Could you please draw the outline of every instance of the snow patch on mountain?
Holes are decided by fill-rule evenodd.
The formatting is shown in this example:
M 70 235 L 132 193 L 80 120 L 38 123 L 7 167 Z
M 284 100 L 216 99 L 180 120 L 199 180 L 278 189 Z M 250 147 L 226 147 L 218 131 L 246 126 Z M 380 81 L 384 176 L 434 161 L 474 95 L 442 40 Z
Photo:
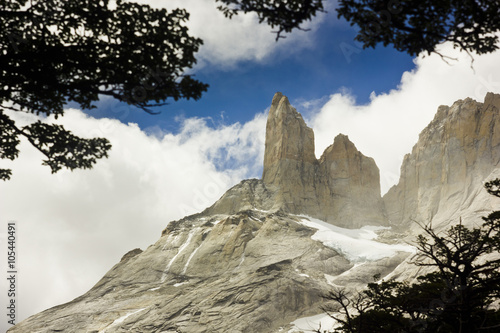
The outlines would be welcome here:
M 374 261 L 393 256 L 400 252 L 404 252 L 415 253 L 415 248 L 407 244 L 389 244 L 376 241 L 377 237 L 376 231 L 386 229 L 389 227 L 375 226 L 365 226 L 359 229 L 352 229 L 342 228 L 314 218 L 308 217 L 302 217 L 299 223 L 318 230 L 311 238 L 321 242 L 326 246 L 332 248 L 341 254 L 350 261 L 354 263 L 359 263 L 369 261 Z

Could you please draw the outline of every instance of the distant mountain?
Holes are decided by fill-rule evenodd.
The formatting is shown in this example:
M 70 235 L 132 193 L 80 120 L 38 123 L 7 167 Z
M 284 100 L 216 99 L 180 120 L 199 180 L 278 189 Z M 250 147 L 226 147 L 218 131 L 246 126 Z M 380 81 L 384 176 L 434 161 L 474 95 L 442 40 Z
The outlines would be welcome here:
M 126 254 L 90 291 L 70 302 L 47 310 L 31 317 L 13 327 L 7 332 L 161 332 L 165 333 L 184 332 L 296 332 L 310 328 L 290 324 L 297 319 L 321 313 L 322 295 L 331 288 L 342 286 L 352 290 L 362 288 L 377 274 L 410 280 L 419 274 L 418 268 L 408 263 L 414 250 L 407 242 L 420 232 L 415 222 L 431 222 L 439 228 L 458 222 L 459 218 L 471 225 L 495 205 L 482 188 L 483 181 L 500 176 L 500 95 L 488 94 L 483 104 L 469 99 L 458 101 L 450 107 L 440 106 L 435 118 L 422 133 L 411 154 L 404 158 L 400 182 L 382 198 L 380 194 L 379 171 L 373 159 L 363 155 L 345 135 L 338 135 L 318 161 L 314 154 L 314 134 L 285 96 L 278 92 L 273 98 L 267 124 L 263 179 L 245 180 L 227 191 L 216 203 L 201 213 L 168 223 L 159 240 L 145 250 L 135 249 Z

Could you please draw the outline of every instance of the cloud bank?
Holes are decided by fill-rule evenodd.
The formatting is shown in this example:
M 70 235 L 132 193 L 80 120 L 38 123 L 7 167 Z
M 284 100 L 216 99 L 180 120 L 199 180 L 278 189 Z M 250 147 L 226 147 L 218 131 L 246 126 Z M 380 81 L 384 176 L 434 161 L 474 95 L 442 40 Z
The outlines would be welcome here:
M 108 159 L 100 160 L 93 170 L 60 171 L 52 176 L 49 168 L 40 164 L 44 156 L 23 141 L 19 159 L 3 166 L 14 169 L 11 181 L 0 183 L 0 207 L 3 227 L 9 221 L 17 221 L 19 253 L 19 319 L 72 299 L 87 291 L 129 250 L 139 247 L 143 249 L 156 241 L 168 222 L 202 210 L 217 200 L 228 188 L 244 178 L 260 176 L 264 145 L 265 115 L 259 112 L 253 120 L 243 125 L 238 123 L 214 128 L 207 126 L 208 119 L 193 118 L 182 121 L 179 134 L 145 134 L 136 124 L 123 124 L 117 120 L 92 118 L 77 110 L 68 110 L 64 117 L 57 121 L 78 135 L 89 137 L 102 136 L 108 138 L 113 146 Z M 33 116 L 12 114 L 18 124 L 32 120 Z M 2 234 L 2 245 L 6 235 Z
M 314 46 L 314 29 L 321 24 L 327 15 L 320 12 L 312 21 L 304 23 L 303 28 L 312 30 L 308 32 L 297 31 L 276 43 L 276 35 L 271 27 L 265 24 L 259 24 L 257 16 L 251 13 L 245 14 L 239 14 L 230 19 L 226 18 L 217 8 L 220 4 L 212 0 L 171 0 L 167 1 L 157 0 L 134 0 L 135 2 L 148 4 L 154 7 L 171 9 L 180 8 L 186 9 L 190 15 L 189 21 L 185 24 L 189 27 L 191 34 L 202 39 L 204 43 L 197 57 L 199 63 L 198 67 L 208 65 L 218 68 L 233 68 L 237 63 L 246 61 L 261 62 L 278 53 L 292 53 Z M 329 0 L 327 3 L 330 8 L 331 4 Z

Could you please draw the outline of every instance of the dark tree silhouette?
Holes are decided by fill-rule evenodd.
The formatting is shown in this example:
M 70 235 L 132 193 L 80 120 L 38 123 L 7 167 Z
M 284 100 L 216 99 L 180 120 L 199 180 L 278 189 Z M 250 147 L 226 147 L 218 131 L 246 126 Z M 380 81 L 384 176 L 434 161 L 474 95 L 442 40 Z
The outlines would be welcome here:
M 288 33 L 295 29 L 303 30 L 301 24 L 312 19 L 318 12 L 324 12 L 323 0 L 291 0 L 285 1 L 263 0 L 216 0 L 214 1 L 224 3 L 217 8 L 222 11 L 226 16 L 230 18 L 240 12 L 246 13 L 253 12 L 258 15 L 260 23 L 265 22 L 273 28 L 277 27 L 276 34 L 278 40 L 282 36 L 283 32 Z
M 23 127 L 18 127 L 5 111 L 25 112 L 58 117 L 64 115 L 64 105 L 68 102 L 76 102 L 84 109 L 91 109 L 100 96 L 109 96 L 152 113 L 152 107 L 166 104 L 167 99 L 199 99 L 208 86 L 182 73 L 196 63 L 195 55 L 202 41 L 189 35 L 184 23 L 189 17 L 187 12 L 179 9 L 168 12 L 164 9 L 154 9 L 149 6 L 118 0 L 114 9 L 107 0 L 94 1 L 78 0 L 71 1 L 55 0 L 2 0 L 0 4 L 0 73 L 0 157 L 13 160 L 18 156 L 20 137 L 24 137 L 47 157 L 43 164 L 49 165 L 53 173 L 64 167 L 71 169 L 92 167 L 98 158 L 106 157 L 111 145 L 105 138 L 86 139 L 77 137 L 60 126 L 39 121 Z M 10 178 L 11 170 L 0 168 L 0 179 Z

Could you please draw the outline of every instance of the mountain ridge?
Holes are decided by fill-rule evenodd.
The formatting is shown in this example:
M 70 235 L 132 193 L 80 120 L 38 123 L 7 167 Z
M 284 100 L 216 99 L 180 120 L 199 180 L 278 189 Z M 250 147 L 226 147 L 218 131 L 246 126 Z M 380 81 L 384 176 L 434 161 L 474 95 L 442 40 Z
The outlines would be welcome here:
M 14 326 L 7 332 L 91 332 L 95 333 L 132 332 L 239 332 L 252 333 L 299 332 L 290 323 L 298 318 L 318 314 L 324 301 L 321 295 L 333 287 L 344 287 L 350 290 L 362 288 L 378 273 L 383 277 L 392 277 L 412 281 L 420 272 L 409 263 L 413 251 L 406 243 L 418 233 L 414 220 L 429 221 L 442 228 L 458 221 L 458 217 L 472 218 L 500 203 L 489 199 L 481 188 L 484 180 L 500 173 L 500 128 L 499 121 L 500 95 L 488 94 L 483 104 L 467 98 L 456 102 L 450 107 L 440 106 L 434 119 L 422 132 L 416 145 L 403 162 L 400 181 L 381 198 L 378 169 L 373 159 L 363 155 L 345 135 L 338 135 L 318 160 L 314 154 L 314 134 L 285 96 L 278 92 L 273 98 L 266 128 L 266 149 L 262 179 L 244 180 L 230 189 L 216 202 L 202 212 L 167 224 L 158 241 L 144 250 L 131 250 L 88 292 L 72 301 L 37 314 Z

